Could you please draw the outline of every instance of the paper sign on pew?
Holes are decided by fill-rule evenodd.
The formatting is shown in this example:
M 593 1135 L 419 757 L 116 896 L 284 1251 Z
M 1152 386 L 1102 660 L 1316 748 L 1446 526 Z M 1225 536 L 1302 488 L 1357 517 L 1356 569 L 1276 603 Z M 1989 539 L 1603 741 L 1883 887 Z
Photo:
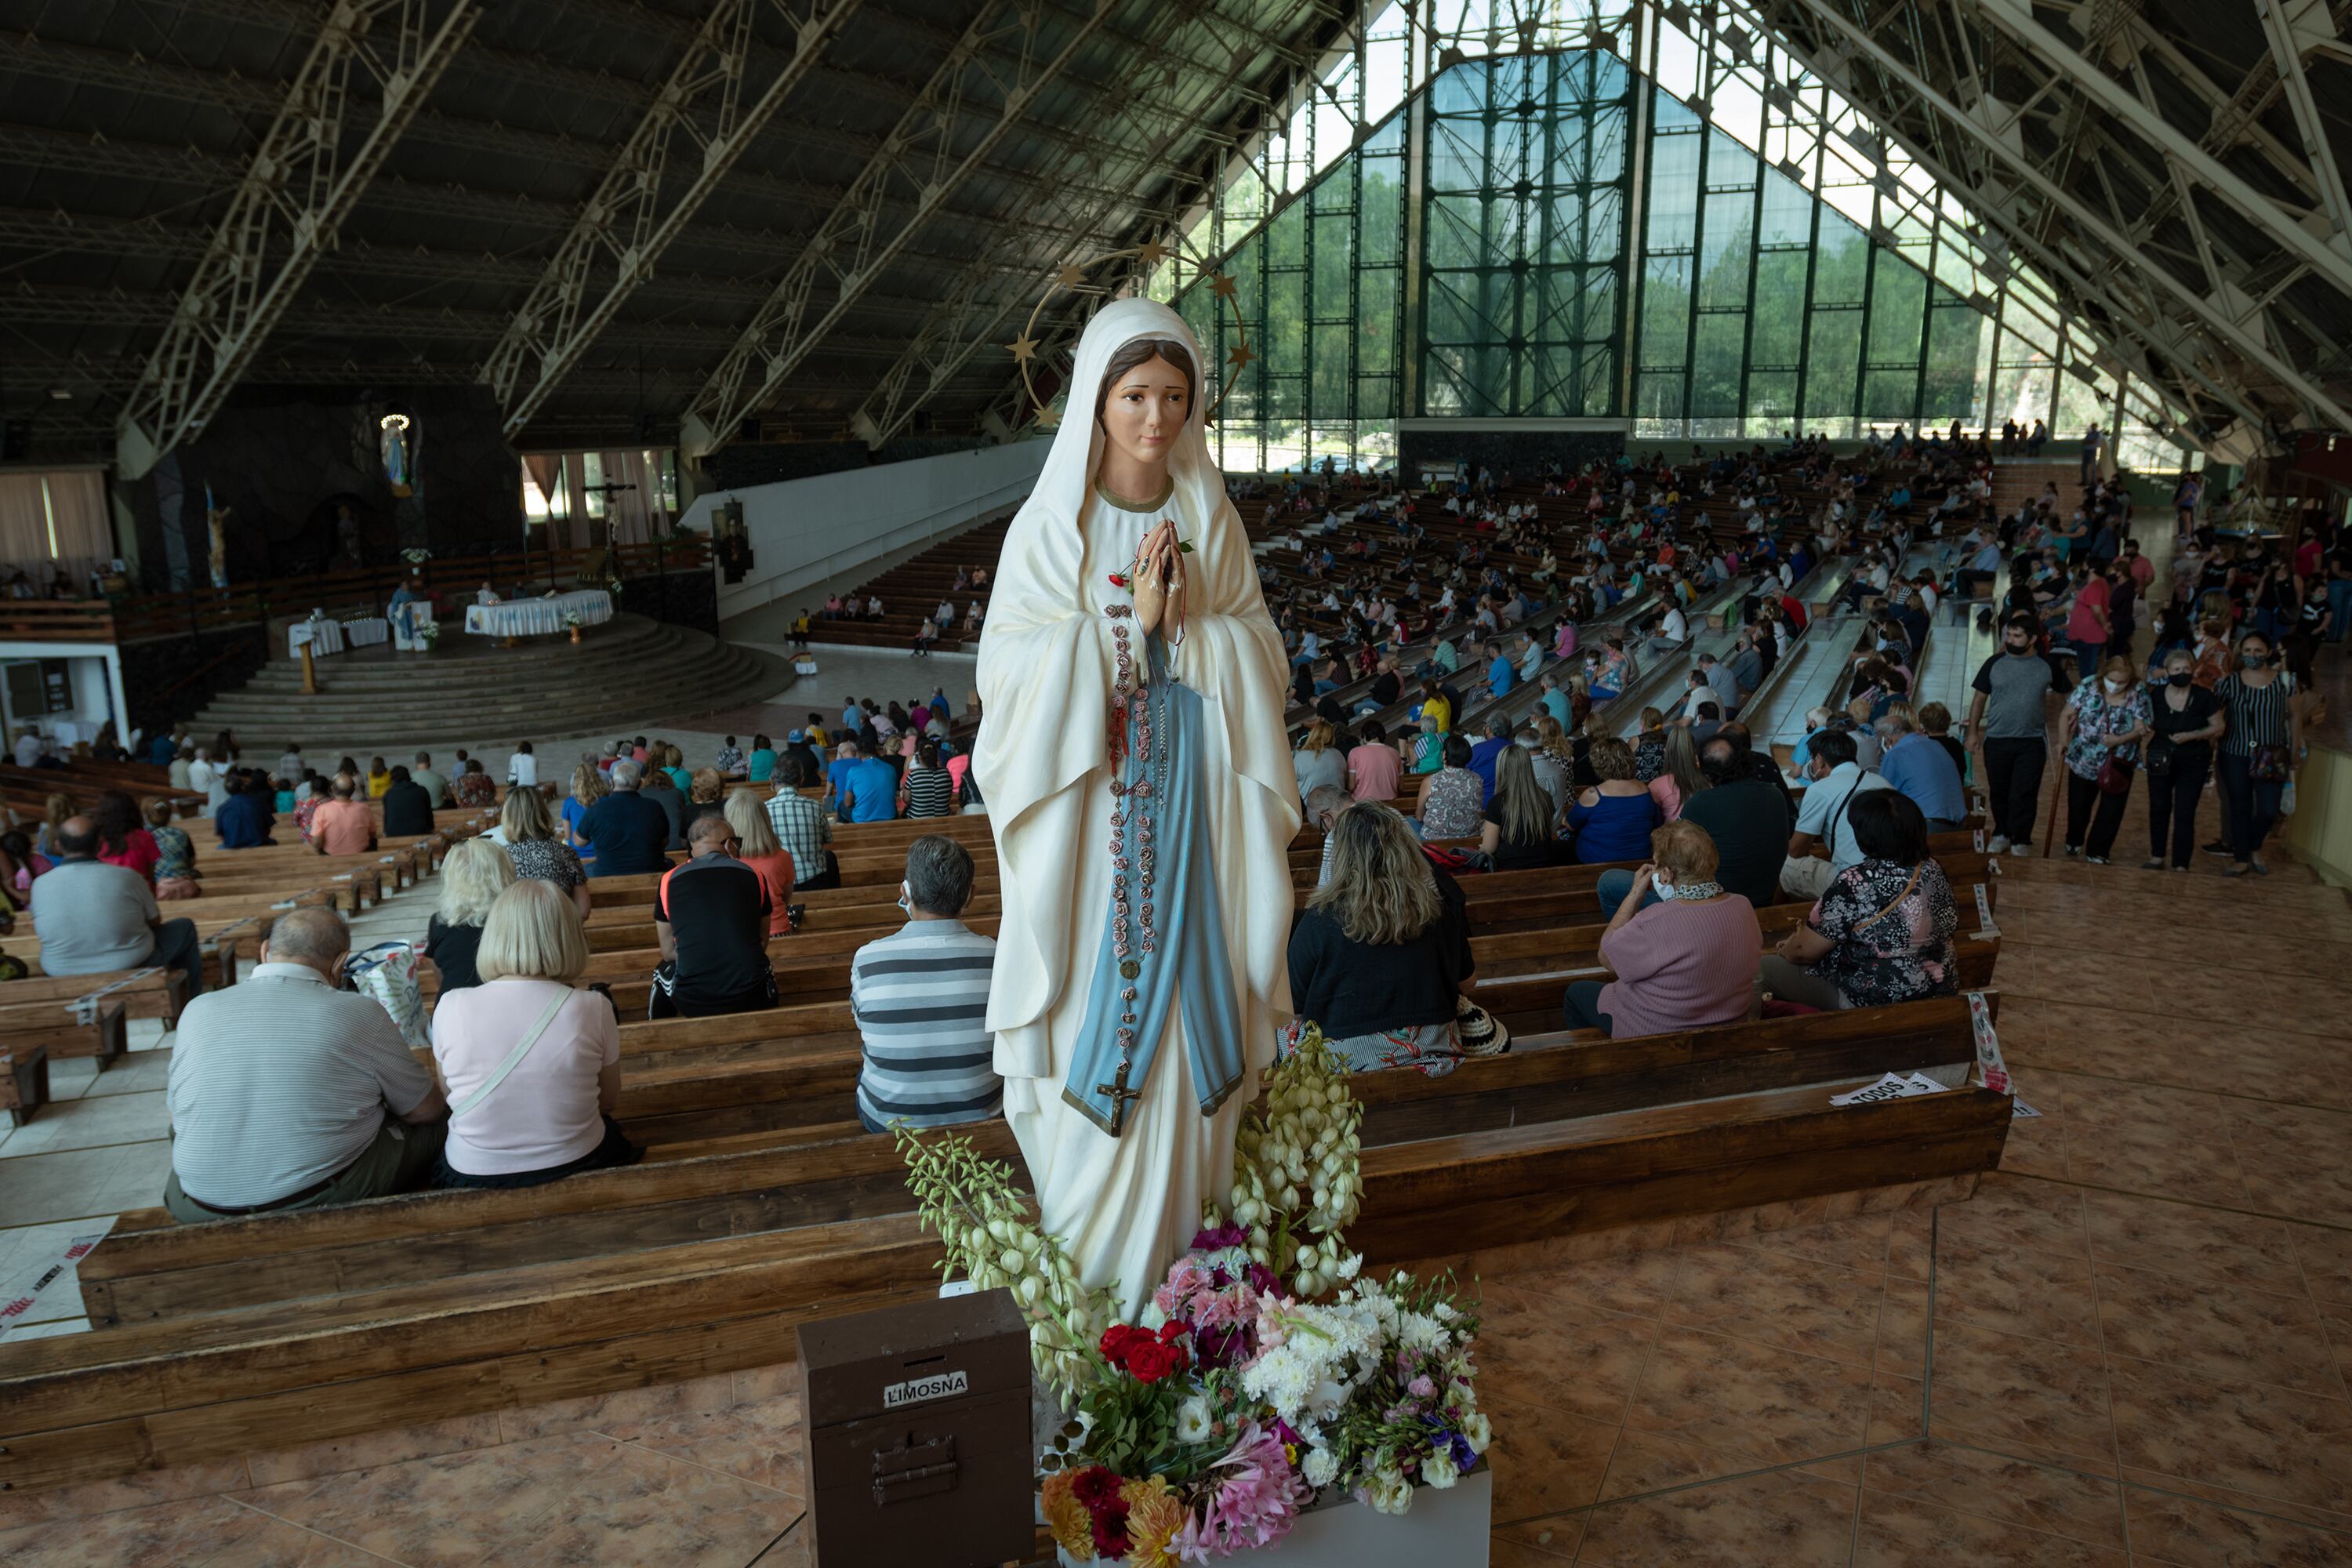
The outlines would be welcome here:
M 1830 1104 L 1840 1107 L 1872 1103 L 1945 1091 L 1945 1086 L 1919 1073 L 1898 1074 L 1889 1071 L 1874 1083 L 1843 1094 L 1831 1096 Z
M 1972 991 L 1966 994 L 1976 1049 L 1977 1065 L 1986 1087 L 1999 1093 L 2013 1095 L 2013 1087 L 1994 1030 L 1989 1001 L 1984 993 Z
M 16 1296 L 0 1301 L 0 1336 L 5 1336 L 32 1307 L 38 1297 L 73 1265 L 88 1255 L 104 1237 L 107 1232 L 73 1237 L 67 1248 L 24 1290 Z

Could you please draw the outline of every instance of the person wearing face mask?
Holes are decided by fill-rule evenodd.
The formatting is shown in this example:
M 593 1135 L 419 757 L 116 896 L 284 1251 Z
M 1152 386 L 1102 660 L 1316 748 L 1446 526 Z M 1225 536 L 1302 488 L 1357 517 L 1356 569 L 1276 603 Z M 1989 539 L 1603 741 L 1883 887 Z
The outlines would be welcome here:
M 859 1122 L 876 1133 L 901 1121 L 913 1129 L 945 1126 L 992 1118 L 1001 1110 L 1002 1083 L 992 1067 L 994 1041 L 985 1024 L 996 945 L 992 938 L 971 931 L 960 919 L 971 895 L 975 868 L 970 853 L 953 838 L 937 835 L 919 837 L 909 846 L 899 902 L 908 920 L 898 931 L 861 946 L 852 959 L 851 1006 L 861 1035 L 862 1059 L 856 1098 Z
M 1695 823 L 1678 821 L 1659 826 L 1651 835 L 1652 859 L 1639 868 L 1600 942 L 1600 958 L 1614 978 L 1611 982 L 1576 981 L 1566 989 L 1562 1010 L 1568 1027 L 1598 1029 L 1616 1038 L 1732 1023 L 1753 1015 L 1760 927 L 1748 899 L 1727 890 L 1717 879 L 1719 855 L 1708 834 Z
M 1810 784 L 1799 809 L 1781 872 L 1780 886 L 1795 898 L 1816 898 L 1836 875 L 1863 859 L 1864 852 L 1853 833 L 1851 805 L 1864 794 L 1895 788 L 1887 779 L 1857 761 L 1854 735 L 1832 730 L 1816 737 L 1806 772 Z M 1827 846 L 1828 859 L 1813 855 L 1816 846 Z
M 2037 626 L 2032 616 L 2013 616 L 2004 624 L 2002 651 L 1988 658 L 1976 673 L 1965 741 L 1970 750 L 1980 752 L 1995 835 L 1987 846 L 1991 853 L 2030 854 L 2041 779 L 2047 759 L 2047 696 L 2060 687 L 2053 663 L 2036 653 Z
M 2225 804 L 2225 837 L 2221 842 L 2206 846 L 2208 853 L 2229 854 L 2233 862 L 2224 874 L 2269 873 L 2259 851 L 2277 820 L 2284 784 L 2301 766 L 2304 746 L 2302 713 L 2294 700 L 2296 682 L 2275 665 L 2275 647 L 2268 637 L 2255 630 L 2239 639 L 2236 671 L 2221 678 L 2213 691 L 2227 714 L 2218 766 Z
M 2212 764 L 2213 742 L 2222 736 L 2228 721 L 2221 700 L 2195 681 L 2193 657 L 2185 649 L 2176 648 L 2166 657 L 2161 685 L 2155 689 L 2151 705 L 2152 739 L 2147 743 L 2144 763 L 2149 788 L 2149 857 L 2143 868 L 2155 870 L 2166 868 L 2169 832 L 2169 867 L 2182 873 L 2189 869 L 2197 811 Z
M 2154 735 L 2149 695 L 2133 678 L 2129 663 L 2120 657 L 2107 660 L 2097 682 L 2085 681 L 2073 692 L 2062 719 L 2067 781 L 2066 858 L 2084 856 L 2091 864 L 2106 865 L 2118 831 L 2140 745 Z M 2111 791 L 2102 787 L 2102 775 L 2113 776 L 2109 769 L 2121 769 L 2124 789 Z

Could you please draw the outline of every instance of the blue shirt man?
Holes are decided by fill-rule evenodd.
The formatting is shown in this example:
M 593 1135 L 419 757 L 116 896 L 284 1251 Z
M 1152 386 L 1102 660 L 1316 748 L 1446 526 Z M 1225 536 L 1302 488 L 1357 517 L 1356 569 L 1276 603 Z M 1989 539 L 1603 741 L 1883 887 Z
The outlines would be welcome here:
M 833 807 L 837 804 L 844 783 L 858 763 L 858 758 L 836 756 L 829 761 L 826 767 L 826 786 L 823 803 L 828 807 Z
M 1517 672 L 1507 658 L 1497 650 L 1489 668 L 1488 676 L 1492 695 L 1500 697 L 1507 693 L 1517 682 Z
M 1496 786 L 1496 774 L 1499 754 L 1514 743 L 1509 735 L 1506 734 L 1478 742 L 1473 746 L 1469 769 L 1480 778 L 1483 786 L 1482 804 L 1492 798 Z
M 886 763 L 872 757 L 862 757 L 849 765 L 838 783 L 842 820 L 855 824 L 894 820 L 897 816 L 897 773 Z
M 1948 752 L 1927 735 L 1906 731 L 1885 748 L 1879 765 L 1879 775 L 1918 805 L 1932 831 L 1943 831 L 1959 826 L 1966 815 L 1963 785 L 1959 773 Z
M 259 847 L 270 844 L 269 830 L 275 820 L 266 795 L 257 791 L 240 791 L 230 795 L 213 816 L 223 849 Z

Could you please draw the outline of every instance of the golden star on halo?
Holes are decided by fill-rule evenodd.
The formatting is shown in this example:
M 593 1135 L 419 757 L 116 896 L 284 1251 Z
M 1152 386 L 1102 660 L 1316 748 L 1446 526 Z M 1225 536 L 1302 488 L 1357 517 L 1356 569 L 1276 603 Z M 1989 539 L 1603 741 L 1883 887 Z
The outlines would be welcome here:
M 1025 335 L 1007 346 L 1018 363 L 1034 359 L 1037 347 L 1037 341 Z
M 1086 269 L 1075 263 L 1066 263 L 1055 275 L 1055 285 L 1066 289 L 1076 289 L 1087 281 Z
M 1034 423 L 1040 430 L 1050 430 L 1055 428 L 1059 421 L 1059 414 L 1055 409 L 1049 408 L 1039 411 Z
M 1236 370 L 1244 368 L 1256 357 L 1246 342 L 1234 344 L 1228 353 L 1228 362 Z
M 1169 254 L 1168 247 L 1157 239 L 1145 243 L 1138 248 L 1138 259 L 1144 266 L 1155 266 L 1166 259 Z
M 1221 272 L 1213 275 L 1209 281 L 1213 295 L 1220 300 L 1229 300 L 1234 297 L 1237 287 L 1236 280 L 1230 275 Z

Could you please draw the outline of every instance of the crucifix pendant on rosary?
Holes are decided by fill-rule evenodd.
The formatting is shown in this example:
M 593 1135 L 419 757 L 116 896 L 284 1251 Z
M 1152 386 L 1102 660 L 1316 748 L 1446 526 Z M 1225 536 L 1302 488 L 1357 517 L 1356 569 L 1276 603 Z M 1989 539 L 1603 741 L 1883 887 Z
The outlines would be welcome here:
M 1127 1088 L 1130 1068 L 1129 1061 L 1122 1059 L 1118 1066 L 1112 1082 L 1096 1085 L 1096 1092 L 1106 1096 L 1110 1101 L 1111 1133 L 1115 1138 L 1121 1132 L 1128 1102 L 1141 1099 L 1141 1091 Z

